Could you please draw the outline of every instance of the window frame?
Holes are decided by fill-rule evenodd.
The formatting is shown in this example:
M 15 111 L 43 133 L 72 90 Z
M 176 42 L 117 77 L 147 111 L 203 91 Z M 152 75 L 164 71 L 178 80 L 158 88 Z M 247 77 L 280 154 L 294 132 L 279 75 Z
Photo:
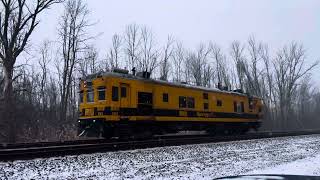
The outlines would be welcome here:
M 97 98 L 98 96 L 98 101 L 105 101 L 106 99 L 106 94 L 107 96 L 106 91 L 106 87 L 104 86 L 100 86 L 99 88 L 98 86 L 97 93 L 98 91 L 98 95 Z M 104 94 L 104 99 L 100 99 L 100 93 L 103 92 Z
M 123 98 L 127 98 L 127 88 L 123 86 L 120 88 L 120 97 Z
M 137 98 L 137 104 L 150 105 L 152 106 L 153 104 L 153 93 L 147 92 L 138 91 L 137 96 L 138 100 Z
M 187 108 L 187 98 L 184 96 L 179 96 L 179 108 Z
M 240 102 L 234 101 L 234 111 L 237 113 L 244 113 L 245 109 L 244 111 L 244 102 L 242 101 Z
M 244 106 L 244 102 L 240 102 L 240 112 L 243 113 L 245 112 Z
M 87 100 L 86 98 L 87 103 L 94 103 L 95 102 L 94 99 L 94 89 L 89 89 L 88 91 L 87 89 L 86 96 Z M 92 101 L 88 101 L 91 100 L 89 97 L 89 94 L 93 94 L 92 95 Z
M 82 103 L 84 103 L 84 91 L 83 90 L 79 92 L 79 101 L 80 105 Z
M 116 101 L 115 102 L 119 101 L 119 87 L 115 86 L 112 86 L 112 101 Z
M 205 102 L 203 105 L 203 109 L 205 110 L 209 110 L 209 103 Z
M 217 107 L 222 107 L 223 105 L 223 101 L 219 99 L 218 99 L 216 103 Z
M 187 101 L 186 99 L 187 103 L 187 108 L 194 109 L 195 107 L 195 98 L 193 97 L 187 97 Z
M 170 102 L 169 101 L 169 94 L 167 93 L 163 93 L 162 97 L 162 101 L 166 103 Z
M 249 98 L 248 103 L 249 110 L 252 111 L 254 108 L 254 102 L 252 98 Z
M 209 94 L 207 93 L 203 93 L 203 99 L 208 100 L 209 98 Z

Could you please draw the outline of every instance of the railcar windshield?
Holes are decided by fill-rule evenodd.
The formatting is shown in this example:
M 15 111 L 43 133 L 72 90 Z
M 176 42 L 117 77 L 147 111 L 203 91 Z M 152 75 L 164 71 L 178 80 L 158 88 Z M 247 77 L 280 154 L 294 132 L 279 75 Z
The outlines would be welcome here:
M 104 86 L 100 86 L 98 89 L 98 100 L 101 101 L 106 100 L 106 88 Z
M 94 102 L 94 93 L 93 89 L 89 89 L 91 90 L 87 90 L 87 103 L 91 103 Z

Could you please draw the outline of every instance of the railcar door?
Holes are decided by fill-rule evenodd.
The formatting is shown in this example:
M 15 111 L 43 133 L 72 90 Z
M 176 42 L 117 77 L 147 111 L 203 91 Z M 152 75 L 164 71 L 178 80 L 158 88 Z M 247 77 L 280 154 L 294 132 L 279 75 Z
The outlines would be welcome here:
M 148 115 L 152 115 L 153 113 L 153 94 L 148 92 L 138 92 L 138 114 L 141 115 L 145 116 Z
M 126 108 L 130 107 L 130 91 L 131 93 L 130 88 L 131 87 L 127 84 L 122 83 L 121 85 L 120 83 L 120 107 L 122 108 Z

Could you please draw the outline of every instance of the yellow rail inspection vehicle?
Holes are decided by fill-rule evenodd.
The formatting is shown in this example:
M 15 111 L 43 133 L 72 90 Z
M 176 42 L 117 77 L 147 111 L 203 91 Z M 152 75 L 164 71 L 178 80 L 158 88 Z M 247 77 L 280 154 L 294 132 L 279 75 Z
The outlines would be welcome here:
M 206 131 L 212 134 L 231 133 L 245 133 L 249 130 L 259 128 L 261 123 L 263 103 L 260 98 L 251 96 L 240 91 L 230 91 L 219 89 L 212 89 L 180 83 L 173 83 L 151 79 L 149 73 L 147 72 L 129 74 L 127 70 L 116 69 L 115 72 L 101 73 L 90 75 L 80 81 L 79 124 L 79 134 L 90 136 L 94 135 L 109 138 L 114 136 L 121 137 L 143 137 L 158 134 L 173 133 L 184 130 L 193 130 Z

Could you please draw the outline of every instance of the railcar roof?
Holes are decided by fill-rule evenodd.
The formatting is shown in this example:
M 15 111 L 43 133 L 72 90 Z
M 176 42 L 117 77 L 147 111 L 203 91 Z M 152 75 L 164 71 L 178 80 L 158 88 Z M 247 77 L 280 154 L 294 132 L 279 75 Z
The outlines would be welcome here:
M 158 84 L 162 84 L 171 86 L 180 87 L 186 88 L 193 89 L 201 90 L 209 92 L 215 92 L 219 93 L 232 94 L 242 96 L 248 96 L 247 94 L 243 93 L 236 92 L 230 91 L 221 90 L 217 88 L 210 88 L 199 86 L 192 85 L 188 84 L 184 84 L 176 82 L 171 82 L 149 78 L 145 78 L 137 76 L 135 76 L 131 74 L 125 74 L 113 72 L 102 72 L 98 73 L 89 75 L 82 79 L 88 81 L 93 80 L 99 77 L 117 77 L 122 78 L 139 80 L 141 81 L 154 83 Z M 253 97 L 258 98 L 260 97 L 253 96 Z

